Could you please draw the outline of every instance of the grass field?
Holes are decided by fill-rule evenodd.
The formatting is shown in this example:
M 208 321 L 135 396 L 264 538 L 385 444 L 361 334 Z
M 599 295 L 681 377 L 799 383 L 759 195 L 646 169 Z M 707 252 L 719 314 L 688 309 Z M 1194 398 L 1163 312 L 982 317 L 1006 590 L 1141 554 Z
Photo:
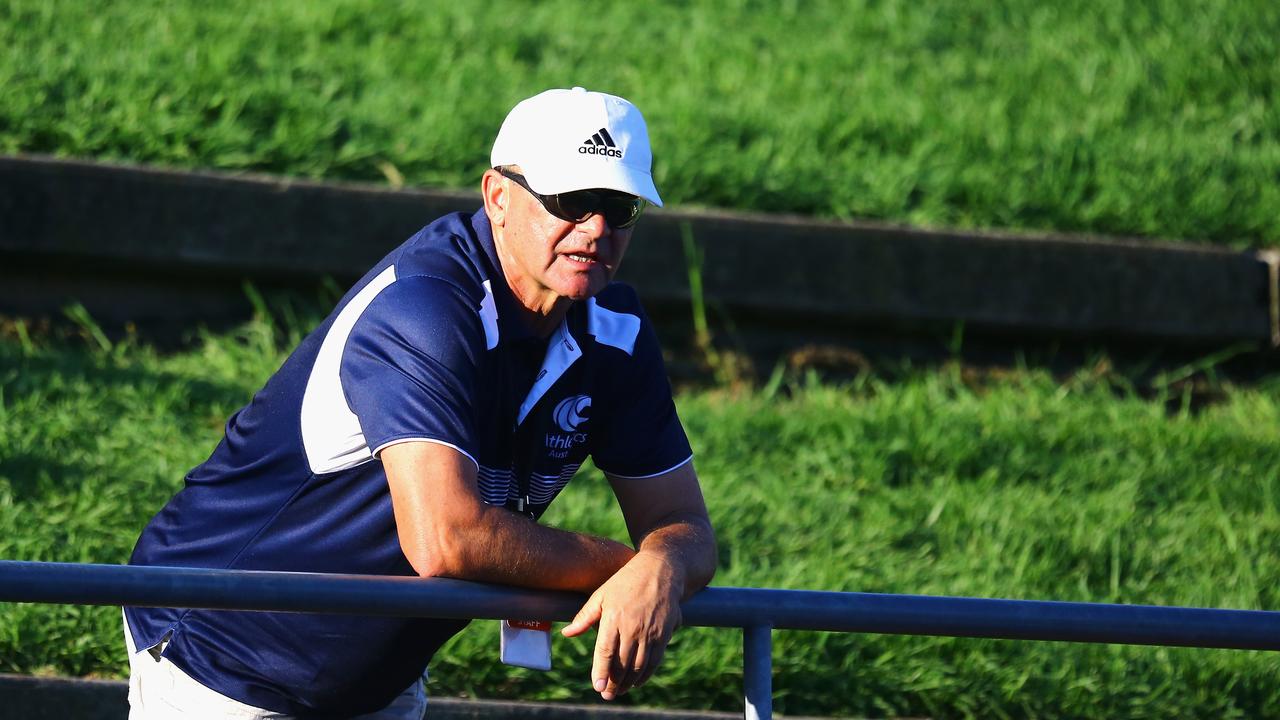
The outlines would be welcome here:
M 592 4 L 562 0 L 531 4 L 505 0 L 476 5 L 382 0 L 80 3 L 67 0 L 3 0 L 0 17 L 0 152 L 31 152 L 435 186 L 474 187 L 501 118 L 516 100 L 546 87 L 579 84 L 628 96 L 645 109 L 655 141 L 657 183 L 670 203 L 899 221 L 930 226 L 1033 228 L 1193 239 L 1240 246 L 1280 245 L 1280 62 L 1280 5 L 1271 0 L 1127 0 L 1112 2 L 850 0 L 846 2 L 683 2 Z
M 982 378 L 945 368 L 901 372 L 891 381 L 872 373 L 838 386 L 791 378 L 778 390 L 690 389 L 678 397 L 722 546 L 717 584 L 728 585 L 1280 609 L 1280 382 L 1244 387 L 1223 386 L 1221 400 L 1192 414 L 1173 397 L 1139 398 L 1120 373 L 1086 371 L 1061 379 L 1030 368 Z M 163 355 L 131 340 L 112 344 L 81 315 L 82 341 L 33 340 L 25 326 L 9 323 L 0 338 L 0 558 L 121 563 L 141 527 L 216 444 L 223 422 L 275 368 L 306 322 L 276 324 L 260 319 L 226 335 L 203 335 L 186 351 Z M 1264 717 L 1280 706 L 1280 656 L 1267 653 L 783 632 L 775 636 L 775 684 L 780 712 L 815 715 L 973 717 Z M 0 671 L 118 676 L 124 671 L 118 610 L 0 603 Z M 504 667 L 496 661 L 496 631 L 484 622 L 451 643 L 433 665 L 431 690 L 435 695 L 588 700 L 589 646 L 557 639 L 555 671 L 547 675 Z M 740 637 L 731 631 L 687 629 L 680 633 L 659 676 L 628 701 L 669 707 L 740 709 Z M 623 537 L 622 524 L 601 477 L 585 468 L 546 518 L 551 524 Z

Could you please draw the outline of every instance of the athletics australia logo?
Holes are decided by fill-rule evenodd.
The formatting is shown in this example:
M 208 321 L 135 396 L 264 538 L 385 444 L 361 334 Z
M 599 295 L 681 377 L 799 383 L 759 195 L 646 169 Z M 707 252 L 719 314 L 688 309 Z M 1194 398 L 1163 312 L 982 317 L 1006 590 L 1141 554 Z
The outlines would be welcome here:
M 581 427 L 589 421 L 591 398 L 586 395 L 575 395 L 564 399 L 555 406 L 552 415 L 553 422 L 563 433 L 550 432 L 545 435 L 545 446 L 550 457 L 560 459 L 566 458 L 570 449 L 586 441 L 588 433 L 579 431 Z
M 602 155 L 622 159 L 622 152 L 618 150 L 614 141 L 606 128 L 602 128 L 582 143 L 578 150 L 580 154 Z
M 591 405 L 591 397 L 584 395 L 570 396 L 558 403 L 553 412 L 553 417 L 557 425 L 566 432 L 575 432 L 581 424 L 585 423 L 589 418 L 589 412 Z

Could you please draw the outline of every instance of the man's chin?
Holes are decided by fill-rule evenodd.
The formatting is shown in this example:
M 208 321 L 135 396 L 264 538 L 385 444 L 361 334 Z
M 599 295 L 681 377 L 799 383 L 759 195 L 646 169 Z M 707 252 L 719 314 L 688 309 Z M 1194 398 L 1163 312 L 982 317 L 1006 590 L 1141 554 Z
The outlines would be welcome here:
M 608 285 L 608 280 L 603 278 L 587 278 L 576 278 L 572 281 L 563 283 L 558 290 L 558 294 L 574 301 L 584 301 L 596 295 Z
M 590 289 L 581 291 L 564 293 L 563 296 L 575 302 L 582 302 L 596 295 L 603 287 L 596 289 Z

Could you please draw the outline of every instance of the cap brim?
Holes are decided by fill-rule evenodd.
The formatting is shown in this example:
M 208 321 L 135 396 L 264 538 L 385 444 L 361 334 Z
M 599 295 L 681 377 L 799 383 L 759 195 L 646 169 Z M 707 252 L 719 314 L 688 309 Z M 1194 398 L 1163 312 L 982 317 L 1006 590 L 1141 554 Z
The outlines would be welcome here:
M 593 157 L 568 161 L 560 160 L 545 166 L 538 164 L 520 166 L 529 185 L 535 192 L 546 195 L 589 189 L 610 189 L 638 196 L 659 207 L 663 206 L 651 174 L 620 162 Z

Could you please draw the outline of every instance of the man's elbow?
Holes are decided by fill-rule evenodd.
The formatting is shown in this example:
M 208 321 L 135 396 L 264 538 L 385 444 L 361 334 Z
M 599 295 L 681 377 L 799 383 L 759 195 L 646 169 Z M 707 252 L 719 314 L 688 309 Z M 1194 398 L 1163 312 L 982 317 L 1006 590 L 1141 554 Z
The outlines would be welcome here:
M 464 522 L 452 522 L 418 534 L 404 549 L 407 560 L 420 577 L 445 577 L 463 579 L 479 574 L 475 554 L 470 550 L 485 541 L 479 537 L 472 523 Z
M 454 578 L 462 580 L 485 580 L 493 576 L 493 564 L 500 556 L 493 546 L 507 511 L 495 507 L 481 506 L 470 512 L 457 512 L 420 530 L 411 544 L 412 550 L 404 553 L 415 571 L 423 578 Z
M 703 587 L 709 584 L 716 574 L 718 567 L 719 553 L 718 546 L 714 531 L 710 524 L 709 520 L 704 520 L 703 549 L 703 576 L 700 580 Z
M 667 519 L 667 527 L 678 528 L 674 534 L 665 535 L 663 543 L 677 554 L 683 565 L 690 592 L 698 590 L 710 583 L 716 572 L 718 563 L 718 549 L 714 530 L 709 519 L 705 514 L 691 512 L 675 514 Z
M 405 555 L 411 566 L 418 576 L 423 578 L 442 577 L 454 577 L 452 569 L 454 565 L 440 553 L 434 550 L 422 550 L 415 552 L 406 552 Z
M 457 548 L 458 542 L 446 541 L 420 546 L 413 551 L 406 552 L 406 557 L 415 572 L 422 578 L 434 577 L 465 578 L 469 567 L 468 558 Z
M 402 533 L 401 540 L 401 548 L 403 555 L 417 575 L 424 578 L 433 577 L 447 577 L 449 570 L 448 560 L 433 543 L 425 542 L 418 538 L 407 541 Z

